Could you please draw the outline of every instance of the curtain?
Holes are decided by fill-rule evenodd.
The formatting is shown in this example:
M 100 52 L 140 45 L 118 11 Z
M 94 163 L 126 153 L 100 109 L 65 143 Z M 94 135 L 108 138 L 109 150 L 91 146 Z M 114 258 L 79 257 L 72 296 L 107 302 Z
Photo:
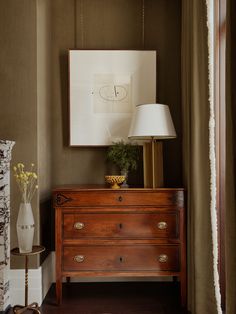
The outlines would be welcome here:
M 217 313 L 217 309 L 214 286 L 213 265 L 213 254 L 210 206 L 211 201 L 210 186 L 209 136 L 209 118 L 210 114 L 209 110 L 208 71 L 208 41 L 206 0 L 182 0 L 182 100 L 183 122 L 183 149 L 184 181 L 188 197 L 188 293 L 188 306 L 193 314 L 213 314 Z
M 226 238 L 225 242 L 226 250 L 226 314 L 236 314 L 236 90 L 235 86 L 236 78 L 236 5 L 235 0 L 227 0 L 227 16 L 226 27 L 227 31 L 226 38 L 226 111 L 226 214 L 225 221 L 226 219 L 225 228 L 226 232 L 225 236 Z

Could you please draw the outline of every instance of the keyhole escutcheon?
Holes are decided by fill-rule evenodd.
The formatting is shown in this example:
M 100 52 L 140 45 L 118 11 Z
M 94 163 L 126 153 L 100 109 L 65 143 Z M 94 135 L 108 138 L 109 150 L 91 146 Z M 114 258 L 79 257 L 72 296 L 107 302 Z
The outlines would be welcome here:
M 116 199 L 120 202 L 122 202 L 123 199 L 122 196 L 120 196 Z

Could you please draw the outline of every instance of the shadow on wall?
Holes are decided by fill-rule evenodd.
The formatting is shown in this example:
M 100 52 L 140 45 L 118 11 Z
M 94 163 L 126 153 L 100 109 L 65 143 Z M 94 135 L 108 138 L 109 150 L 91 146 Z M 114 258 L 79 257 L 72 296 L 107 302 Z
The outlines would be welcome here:
M 63 51 L 60 55 L 60 76 L 61 96 L 61 112 L 62 120 L 63 140 L 63 146 L 68 148 L 69 144 L 69 96 L 68 92 L 69 88 L 68 73 L 68 51 Z
M 40 263 L 41 265 L 50 252 L 55 250 L 55 212 L 52 206 L 52 201 L 53 200 L 49 199 L 45 201 L 40 203 L 40 225 L 41 231 L 40 229 L 41 239 L 41 244 L 46 247 L 46 251 L 41 254 L 40 257 Z

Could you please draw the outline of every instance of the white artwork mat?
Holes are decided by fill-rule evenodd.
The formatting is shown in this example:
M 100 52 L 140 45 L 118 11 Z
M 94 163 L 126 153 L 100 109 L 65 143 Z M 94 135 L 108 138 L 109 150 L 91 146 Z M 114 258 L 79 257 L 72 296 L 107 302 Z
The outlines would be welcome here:
M 69 50 L 69 87 L 70 109 L 70 146 L 106 146 L 119 139 L 127 140 L 132 114 L 137 104 L 156 102 L 156 51 L 115 50 Z

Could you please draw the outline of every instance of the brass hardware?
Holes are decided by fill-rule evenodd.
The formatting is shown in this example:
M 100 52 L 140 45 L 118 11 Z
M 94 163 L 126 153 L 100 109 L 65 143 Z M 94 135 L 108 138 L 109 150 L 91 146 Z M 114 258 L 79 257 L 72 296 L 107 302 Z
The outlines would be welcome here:
M 167 229 L 167 225 L 168 226 L 166 222 L 159 222 L 157 225 L 158 229 L 162 230 Z
M 161 256 L 160 254 L 158 258 L 159 262 L 163 263 L 167 262 L 168 258 L 169 257 L 165 254 L 161 254 Z
M 120 257 L 120 262 L 123 262 L 123 257 Z
M 59 206 L 71 201 L 72 201 L 72 198 L 66 196 L 62 194 L 57 194 L 55 198 L 56 205 L 60 205 Z
M 80 263 L 84 261 L 84 256 L 82 255 L 77 255 L 74 257 L 74 261 Z
M 122 196 L 120 196 L 116 199 L 120 202 L 122 202 L 123 199 Z
M 84 223 L 80 222 L 76 222 L 74 225 L 74 228 L 78 230 L 80 230 L 84 228 Z

